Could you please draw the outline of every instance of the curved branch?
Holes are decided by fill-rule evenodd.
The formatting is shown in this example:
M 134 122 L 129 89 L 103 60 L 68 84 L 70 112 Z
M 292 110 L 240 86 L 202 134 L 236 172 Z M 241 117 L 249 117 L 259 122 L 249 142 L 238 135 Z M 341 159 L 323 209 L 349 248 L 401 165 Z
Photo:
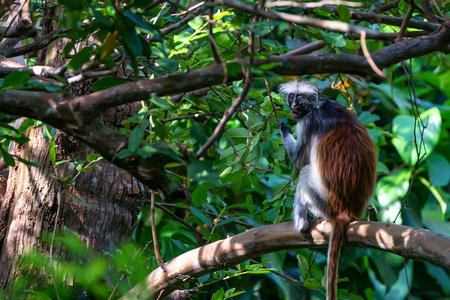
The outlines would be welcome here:
M 308 231 L 304 233 L 297 233 L 293 228 L 293 222 L 289 222 L 258 227 L 213 243 L 194 249 L 179 256 L 166 263 L 166 273 L 160 268 L 155 270 L 120 299 L 154 299 L 157 295 L 162 298 L 191 280 L 212 272 L 225 269 L 257 256 L 272 252 L 292 249 L 326 247 L 331 230 L 331 224 L 325 221 L 312 221 Z M 387 223 L 358 221 L 351 224 L 347 233 L 347 241 L 343 244 L 348 247 L 376 248 L 400 255 L 411 259 L 427 261 L 450 270 L 450 237 L 435 233 L 428 230 Z

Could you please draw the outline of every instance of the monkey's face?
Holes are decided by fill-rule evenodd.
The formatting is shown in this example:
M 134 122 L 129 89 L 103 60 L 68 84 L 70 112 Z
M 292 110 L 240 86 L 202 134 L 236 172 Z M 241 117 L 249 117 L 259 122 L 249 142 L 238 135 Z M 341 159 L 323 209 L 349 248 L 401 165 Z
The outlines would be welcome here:
M 289 94 L 288 95 L 288 102 L 294 119 L 300 119 L 307 115 L 308 114 L 316 108 L 317 108 L 317 100 L 315 96 L 314 95 L 300 94 L 291 93 Z

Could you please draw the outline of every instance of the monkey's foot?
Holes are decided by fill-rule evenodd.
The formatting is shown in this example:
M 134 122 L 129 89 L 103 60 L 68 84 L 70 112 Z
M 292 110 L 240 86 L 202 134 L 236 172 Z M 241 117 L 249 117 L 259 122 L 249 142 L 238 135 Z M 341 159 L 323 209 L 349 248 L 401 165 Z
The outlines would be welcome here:
M 294 229 L 298 232 L 305 232 L 309 227 L 309 221 L 307 217 L 307 219 L 298 217 L 294 217 Z

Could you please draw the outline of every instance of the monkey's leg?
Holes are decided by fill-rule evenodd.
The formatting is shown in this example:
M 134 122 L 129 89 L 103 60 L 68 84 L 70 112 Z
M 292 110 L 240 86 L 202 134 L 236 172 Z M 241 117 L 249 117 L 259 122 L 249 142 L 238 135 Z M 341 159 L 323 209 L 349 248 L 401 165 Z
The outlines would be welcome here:
M 313 195 L 309 186 L 310 168 L 310 164 L 303 167 L 300 173 L 294 199 L 294 208 L 293 212 L 294 222 L 294 226 L 295 230 L 301 232 L 307 230 L 309 226 L 308 213 L 308 208 L 311 204 Z
M 294 215 L 295 229 L 298 231 L 304 231 L 309 227 L 308 208 L 315 217 L 323 218 L 326 217 L 325 212 L 327 201 L 320 193 L 319 182 L 315 182 L 311 172 L 311 165 L 307 165 L 300 171 L 299 180 L 295 195 L 293 217 Z

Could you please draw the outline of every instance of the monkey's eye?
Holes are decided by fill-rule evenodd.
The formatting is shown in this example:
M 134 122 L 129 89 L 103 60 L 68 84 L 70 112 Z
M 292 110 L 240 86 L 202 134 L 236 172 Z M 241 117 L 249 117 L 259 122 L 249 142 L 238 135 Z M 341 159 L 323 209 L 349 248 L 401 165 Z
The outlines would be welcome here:
M 295 95 L 291 94 L 288 95 L 288 100 L 292 100 L 291 101 L 295 99 Z
M 302 95 L 298 95 L 297 98 L 297 100 L 301 102 L 305 102 L 306 101 L 306 97 Z

